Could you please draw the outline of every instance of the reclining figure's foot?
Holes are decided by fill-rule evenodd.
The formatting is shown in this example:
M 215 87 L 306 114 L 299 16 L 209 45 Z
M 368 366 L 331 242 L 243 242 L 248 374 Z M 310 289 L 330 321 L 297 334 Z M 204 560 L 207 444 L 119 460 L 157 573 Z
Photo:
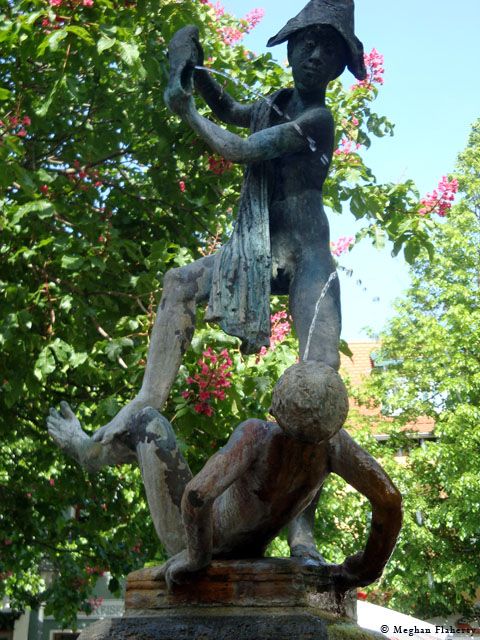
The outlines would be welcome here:
M 60 413 L 55 409 L 51 407 L 49 416 L 47 419 L 47 426 L 49 434 L 60 448 L 82 465 L 88 449 L 92 446 L 91 439 L 82 429 L 79 421 L 66 401 L 60 402 Z
M 320 564 L 327 564 L 324 558 L 319 552 L 314 544 L 307 543 L 309 544 L 297 544 L 290 548 L 290 553 L 291 557 L 295 557 L 302 558 L 308 560 L 313 560 Z
M 119 439 L 114 439 L 114 434 L 108 442 L 103 441 L 97 442 L 94 437 L 89 437 L 82 429 L 79 421 L 67 403 L 61 401 L 59 413 L 53 407 L 47 420 L 47 425 L 49 433 L 59 447 L 90 472 L 94 473 L 100 470 L 104 465 L 113 465 L 134 462 L 136 458 L 135 451 Z

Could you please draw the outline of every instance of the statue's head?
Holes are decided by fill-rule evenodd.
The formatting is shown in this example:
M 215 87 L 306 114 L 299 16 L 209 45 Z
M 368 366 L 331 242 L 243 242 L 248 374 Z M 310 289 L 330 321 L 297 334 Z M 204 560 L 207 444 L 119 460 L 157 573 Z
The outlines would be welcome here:
M 321 443 L 331 438 L 342 428 L 348 413 L 348 397 L 345 385 L 336 371 L 323 363 L 312 361 L 306 361 L 294 365 L 287 369 L 275 385 L 270 412 L 275 418 L 278 424 L 286 434 L 294 438 L 310 443 Z
M 296 87 L 301 90 L 311 90 L 321 85 L 325 85 L 342 74 L 348 62 L 348 52 L 346 44 L 342 36 L 333 27 L 326 25 L 318 25 L 304 28 L 292 34 L 288 41 L 288 57 Z
M 302 41 L 309 40 L 312 46 L 312 34 L 318 29 L 316 37 L 321 41 L 324 37 L 329 47 L 335 46 L 335 54 L 338 59 L 336 66 L 339 70 L 331 80 L 341 74 L 346 65 L 357 79 L 362 80 L 366 77 L 362 42 L 354 35 L 354 0 L 311 0 L 299 14 L 290 20 L 276 35 L 269 39 L 267 46 L 273 46 L 288 40 L 289 59 L 293 70 L 295 49 L 301 46 Z M 331 35 L 333 30 L 335 36 Z

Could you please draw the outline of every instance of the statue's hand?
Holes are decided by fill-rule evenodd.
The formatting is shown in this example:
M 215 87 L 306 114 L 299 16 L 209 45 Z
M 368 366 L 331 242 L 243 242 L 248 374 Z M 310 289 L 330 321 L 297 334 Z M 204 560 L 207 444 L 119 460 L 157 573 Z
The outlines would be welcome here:
M 174 85 L 169 84 L 164 93 L 164 99 L 168 108 L 174 113 L 181 116 L 186 114 L 189 109 L 193 106 L 194 102 L 191 93 L 185 91 L 179 83 L 172 84 Z
M 356 587 L 367 586 L 376 580 L 381 576 L 382 570 L 377 567 L 366 567 L 363 552 L 357 554 L 347 557 L 343 563 L 339 565 L 329 565 L 329 573 L 333 580 L 336 587 L 340 589 L 345 590 Z
M 170 67 L 170 74 L 168 86 L 164 95 L 166 103 L 170 110 L 177 114 L 182 115 L 189 100 L 193 87 L 193 78 L 196 65 L 203 65 L 203 50 L 199 41 L 199 33 L 198 28 L 193 25 L 189 25 L 177 31 L 170 42 L 168 49 L 168 55 Z
M 164 577 L 168 589 L 170 592 L 175 584 L 182 584 L 188 581 L 191 574 L 209 565 L 210 563 L 210 558 L 196 562 L 192 561 L 187 550 L 183 550 L 171 558 L 162 566 L 158 575 Z
M 168 52 L 170 67 L 172 73 L 181 73 L 187 66 L 193 68 L 197 65 L 202 66 L 204 61 L 204 52 L 199 40 L 199 31 L 197 27 L 193 25 L 187 25 L 176 32 L 169 43 L 168 48 Z

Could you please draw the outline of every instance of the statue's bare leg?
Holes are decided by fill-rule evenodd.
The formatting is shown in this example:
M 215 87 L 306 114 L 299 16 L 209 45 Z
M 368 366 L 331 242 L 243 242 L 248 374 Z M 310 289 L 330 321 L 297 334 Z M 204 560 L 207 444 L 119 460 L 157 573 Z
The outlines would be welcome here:
M 299 341 L 300 358 L 323 362 L 338 371 L 340 365 L 339 350 L 341 323 L 340 290 L 338 278 L 332 280 L 323 299 L 318 301 L 330 276 L 336 269 L 328 247 L 322 250 L 305 247 L 303 255 L 297 264 L 290 288 L 290 310 Z M 292 555 L 312 558 L 324 561 L 315 545 L 314 534 L 315 513 L 320 493 L 320 491 L 306 510 L 290 524 L 288 539 Z
M 79 421 L 66 402 L 61 402 L 60 413 L 51 408 L 47 421 L 48 431 L 59 447 L 90 472 L 96 472 L 104 466 L 138 461 L 141 470 L 150 511 L 157 534 L 170 557 L 185 548 L 185 534 L 181 514 L 181 501 L 185 487 L 192 478 L 192 474 L 178 447 L 172 426 L 159 412 L 149 407 L 145 408 L 131 418 L 125 433 L 108 443 L 94 441 L 82 429 Z
M 330 276 L 336 269 L 328 247 L 324 249 L 310 250 L 306 247 L 303 255 L 297 263 L 290 288 L 290 310 L 295 328 L 299 341 L 300 358 L 323 362 L 338 371 L 340 363 L 339 352 L 339 345 L 341 325 L 340 289 L 337 276 L 331 281 L 323 299 L 318 303 L 319 299 Z
M 320 562 L 325 563 L 324 559 L 319 552 L 316 546 L 314 535 L 315 514 L 321 491 L 320 489 L 308 507 L 296 518 L 290 524 L 288 530 L 288 540 L 291 556 L 296 557 L 310 558 Z
M 181 363 L 183 355 L 189 346 L 194 332 L 196 305 L 208 299 L 211 286 L 214 256 L 207 256 L 183 267 L 170 270 L 165 274 L 163 293 L 157 312 L 156 320 L 152 332 L 143 382 L 138 395 L 116 415 L 114 419 L 95 433 L 93 437 L 95 441 L 111 441 L 118 435 L 125 432 L 130 417 L 148 405 L 159 410 L 166 400 Z
M 178 446 L 173 428 L 167 419 L 152 407 L 147 407 L 134 416 L 130 422 L 128 440 L 131 446 L 135 450 L 141 471 L 150 512 L 157 534 L 170 557 L 186 548 L 186 540 L 181 511 L 181 502 L 185 487 L 192 478 L 192 474 Z

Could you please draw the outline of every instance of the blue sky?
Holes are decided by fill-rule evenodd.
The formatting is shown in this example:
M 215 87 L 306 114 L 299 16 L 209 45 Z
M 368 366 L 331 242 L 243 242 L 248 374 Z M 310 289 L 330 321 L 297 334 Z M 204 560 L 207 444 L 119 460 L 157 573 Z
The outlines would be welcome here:
M 380 181 L 397 181 L 408 177 L 414 180 L 422 193 L 433 190 L 442 176 L 453 170 L 457 154 L 465 147 L 471 125 L 480 115 L 480 83 L 477 78 L 480 61 L 480 0 L 404 0 L 400 2 L 389 0 L 356 0 L 356 32 L 368 52 L 374 47 L 385 56 L 385 83 L 375 104 L 376 111 L 392 120 L 396 124 L 394 137 L 376 140 L 363 157 Z M 366 339 L 363 327 L 368 326 L 378 332 L 392 313 L 391 303 L 408 285 L 408 271 L 401 258 L 391 258 L 389 250 L 379 252 L 365 241 L 340 262 L 355 272 L 351 279 L 341 274 L 344 338 L 348 340 Z M 256 52 L 266 51 L 265 42 L 307 3 L 303 0 L 223 0 L 226 11 L 241 17 L 253 8 L 260 7 L 265 10 L 265 18 L 244 41 L 246 46 Z M 332 239 L 342 235 L 353 235 L 356 230 L 354 218 L 346 211 L 342 216 L 331 215 Z M 281 63 L 286 57 L 286 46 L 282 45 L 269 50 Z

